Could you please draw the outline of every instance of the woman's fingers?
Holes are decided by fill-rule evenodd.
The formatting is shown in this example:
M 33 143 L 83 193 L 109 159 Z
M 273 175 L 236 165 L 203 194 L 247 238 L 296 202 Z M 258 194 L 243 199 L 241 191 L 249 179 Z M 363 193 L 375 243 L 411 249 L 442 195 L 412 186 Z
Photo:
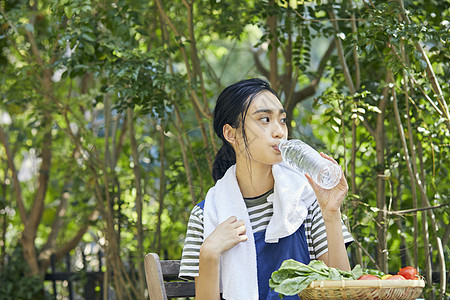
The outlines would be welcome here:
M 223 222 L 225 224 L 229 223 L 230 224 L 237 222 L 237 218 L 234 216 L 232 216 L 230 217 Z
M 246 233 L 246 226 L 244 221 L 242 220 L 238 220 L 235 216 L 231 216 L 233 217 L 230 217 L 221 224 L 224 225 L 224 238 L 230 238 L 230 239 L 235 241 L 235 245 L 241 242 L 249 240 L 247 239 L 249 238 L 245 235 Z
M 216 253 L 220 255 L 242 242 L 248 241 L 248 237 L 246 234 L 246 226 L 244 220 L 239 220 L 234 216 L 227 219 L 218 225 L 212 233 L 211 235 L 206 238 L 202 246 L 204 248 L 209 249 L 205 251 L 210 251 Z
M 324 158 L 336 164 L 338 164 L 336 160 L 335 160 L 330 156 L 327 155 L 322 152 L 320 152 L 320 155 Z

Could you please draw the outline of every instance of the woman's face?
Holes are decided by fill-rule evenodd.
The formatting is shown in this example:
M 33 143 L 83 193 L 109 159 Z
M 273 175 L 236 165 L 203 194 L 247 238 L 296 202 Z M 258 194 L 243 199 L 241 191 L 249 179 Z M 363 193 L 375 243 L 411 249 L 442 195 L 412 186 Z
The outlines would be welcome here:
M 287 139 L 288 132 L 286 124 L 286 112 L 277 97 L 268 91 L 263 91 L 254 98 L 249 107 L 245 118 L 244 125 L 245 133 L 247 140 L 247 145 L 245 145 L 241 127 L 236 132 L 237 143 L 235 148 L 237 160 L 242 159 L 250 160 L 252 164 L 257 163 L 271 165 L 281 162 L 281 154 L 277 146 L 281 138 Z

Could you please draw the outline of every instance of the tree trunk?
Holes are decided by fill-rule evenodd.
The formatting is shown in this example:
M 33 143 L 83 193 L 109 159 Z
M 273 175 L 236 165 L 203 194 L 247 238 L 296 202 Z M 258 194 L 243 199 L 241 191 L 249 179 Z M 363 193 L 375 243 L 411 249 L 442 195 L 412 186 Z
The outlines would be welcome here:
M 278 73 L 278 62 L 277 31 L 276 33 L 277 25 L 277 15 L 269 15 L 267 18 L 267 24 L 269 28 L 270 37 L 269 46 L 269 64 L 270 62 L 269 78 L 268 78 L 272 88 L 277 91 L 279 86 Z M 268 0 L 268 6 L 270 7 L 274 5 L 274 0 Z
M 413 172 L 411 165 L 407 146 L 400 119 L 400 115 L 397 107 L 397 103 L 395 91 L 394 86 L 392 89 L 392 93 L 394 100 L 394 109 L 396 121 L 398 125 L 403 148 L 405 153 L 406 165 L 407 166 L 409 175 L 414 179 L 421 192 L 421 196 L 426 199 L 426 205 L 431 206 L 429 202 L 424 188 L 424 184 L 419 178 L 418 174 Z M 444 296 L 446 289 L 446 274 L 445 272 L 446 268 L 445 263 L 445 257 L 444 253 L 441 238 L 437 235 L 438 230 L 434 214 L 430 209 L 429 213 L 431 216 L 432 228 L 436 241 L 441 272 L 441 296 Z
M 157 253 L 161 253 L 162 247 L 162 233 L 161 229 L 162 225 L 162 215 L 164 207 L 165 185 L 166 185 L 165 178 L 165 165 L 164 163 L 166 155 L 165 150 L 165 143 L 164 126 L 165 125 L 161 124 L 160 133 L 160 171 L 159 184 L 158 203 L 159 201 L 158 215 L 157 230 L 155 240 L 156 238 Z
M 8 138 L 5 132 L 0 125 L 0 142 L 3 144 L 5 151 L 9 169 L 11 170 L 12 184 L 14 190 L 14 194 L 22 223 L 25 224 L 28 218 L 24 203 L 21 186 L 18 177 L 18 173 L 14 163 L 14 155 L 9 147 L 9 143 Z
M 350 94 L 354 94 L 355 92 L 355 87 L 347 64 L 345 58 L 344 47 L 343 49 L 342 40 L 336 35 L 340 32 L 339 28 L 334 11 L 332 9 L 328 12 L 332 20 L 333 19 L 332 23 L 335 31 L 335 41 L 339 59 L 346 82 L 349 89 Z
M 130 139 L 130 144 L 131 152 L 134 164 L 133 169 L 135 179 L 136 199 L 136 206 L 137 218 L 136 222 L 137 232 L 137 239 L 138 245 L 137 249 L 138 255 L 138 261 L 137 265 L 138 273 L 138 288 L 140 295 L 144 295 L 145 289 L 145 283 L 144 279 L 145 277 L 142 259 L 139 259 L 145 256 L 143 244 L 144 234 L 142 219 L 143 200 L 141 182 L 140 164 L 139 155 L 137 147 L 137 143 L 135 134 L 134 125 L 133 110 L 130 108 L 128 108 L 128 113 L 127 117 Z
M 51 126 L 51 119 L 49 115 L 45 115 L 43 120 L 43 124 L 49 124 L 44 133 L 42 144 L 42 151 L 41 156 L 42 160 L 39 172 L 38 181 L 38 188 L 33 201 L 32 209 L 25 224 L 21 239 L 23 248 L 23 256 L 30 268 L 28 275 L 32 276 L 39 274 L 40 268 L 39 270 L 38 258 L 35 246 L 35 240 L 38 226 L 41 220 L 44 209 L 44 202 L 47 189 L 51 163 L 51 157 L 52 151 L 51 147 L 52 143 Z
M 8 215 L 6 212 L 2 214 L 2 222 L 1 237 L 0 244 L 1 242 L 0 253 L 0 271 L 3 270 L 4 262 L 5 264 L 6 244 L 6 233 L 8 225 Z M 5 169 L 4 176 L 5 178 L 0 185 L 2 189 L 1 192 L 1 196 L 6 204 L 7 187 L 6 182 L 6 177 L 8 172 L 8 168 Z
M 375 131 L 376 153 L 377 170 L 376 187 L 377 185 L 376 193 L 378 213 L 377 214 L 377 238 L 378 242 L 377 247 L 377 263 L 383 272 L 388 272 L 387 247 L 387 241 L 386 237 L 387 233 L 386 215 L 385 184 L 385 128 L 384 124 L 385 114 L 389 89 L 385 88 L 383 92 L 383 97 L 380 99 L 379 108 L 381 112 L 377 117 L 377 123 Z
M 177 129 L 178 135 L 178 139 L 182 153 L 183 162 L 184 166 L 185 166 L 189 189 L 192 200 L 194 206 L 197 202 L 197 198 L 194 189 L 194 185 L 192 180 L 193 176 L 188 157 L 187 148 L 185 144 L 186 144 L 183 137 L 183 133 L 181 129 L 179 124 L 183 121 L 181 121 L 181 116 L 179 112 L 178 108 L 175 104 L 174 109 L 175 107 L 175 117 L 176 115 L 175 128 Z
M 428 217 L 426 212 L 421 212 L 421 221 L 423 238 L 425 257 L 424 256 L 425 262 L 425 277 L 427 280 L 427 282 L 432 282 L 432 260 L 430 252 L 430 242 L 428 222 Z M 425 174 L 424 167 L 421 141 L 419 141 L 417 145 L 418 155 L 419 160 L 421 181 L 424 183 L 424 187 L 426 187 Z M 421 207 L 426 207 L 426 201 L 420 193 Z M 445 246 L 446 242 L 443 237 L 443 243 Z

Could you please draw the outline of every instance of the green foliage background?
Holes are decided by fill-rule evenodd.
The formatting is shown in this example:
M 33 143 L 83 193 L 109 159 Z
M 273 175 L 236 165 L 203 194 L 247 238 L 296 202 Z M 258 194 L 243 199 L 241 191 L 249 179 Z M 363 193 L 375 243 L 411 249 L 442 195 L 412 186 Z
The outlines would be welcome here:
M 211 164 L 220 145 L 211 128 L 211 113 L 217 96 L 224 87 L 241 79 L 252 77 L 265 78 L 276 88 L 289 112 L 291 138 L 303 139 L 317 149 L 331 154 L 345 169 L 351 189 L 342 210 L 356 242 L 348 249 L 352 264 L 394 271 L 406 264 L 418 267 L 429 282 L 424 293 L 430 297 L 448 295 L 445 284 L 432 283 L 431 271 L 441 278 L 450 267 L 448 242 L 450 233 L 449 206 L 450 167 L 449 64 L 450 1 L 382 1 L 249 1 L 71 0 L 9 0 L 0 2 L 0 202 L 0 271 L 5 281 L 18 283 L 16 275 L 29 275 L 41 282 L 49 264 L 49 255 L 54 254 L 59 260 L 68 253 L 76 256 L 77 250 L 97 245 L 108 254 L 103 270 L 123 270 L 110 283 L 119 299 L 142 298 L 145 292 L 142 264 L 145 252 L 158 252 L 163 258 L 179 259 L 190 211 L 212 185 Z M 18 246 L 37 251 L 31 256 L 14 251 Z M 36 297 L 44 297 L 42 288 L 27 291 Z M 11 287 L 1 284 L 0 298 Z M 17 263 L 22 254 L 27 265 Z M 74 270 L 83 269 L 74 261 Z M 27 241 L 25 233 L 34 233 Z

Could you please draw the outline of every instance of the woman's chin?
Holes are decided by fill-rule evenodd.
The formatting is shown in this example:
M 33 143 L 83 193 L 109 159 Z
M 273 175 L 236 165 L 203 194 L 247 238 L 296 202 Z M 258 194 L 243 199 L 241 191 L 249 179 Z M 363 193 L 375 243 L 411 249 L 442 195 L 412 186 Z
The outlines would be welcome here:
M 276 161 L 272 164 L 278 164 L 282 162 L 283 161 L 281 157 L 279 159 L 275 160 Z

